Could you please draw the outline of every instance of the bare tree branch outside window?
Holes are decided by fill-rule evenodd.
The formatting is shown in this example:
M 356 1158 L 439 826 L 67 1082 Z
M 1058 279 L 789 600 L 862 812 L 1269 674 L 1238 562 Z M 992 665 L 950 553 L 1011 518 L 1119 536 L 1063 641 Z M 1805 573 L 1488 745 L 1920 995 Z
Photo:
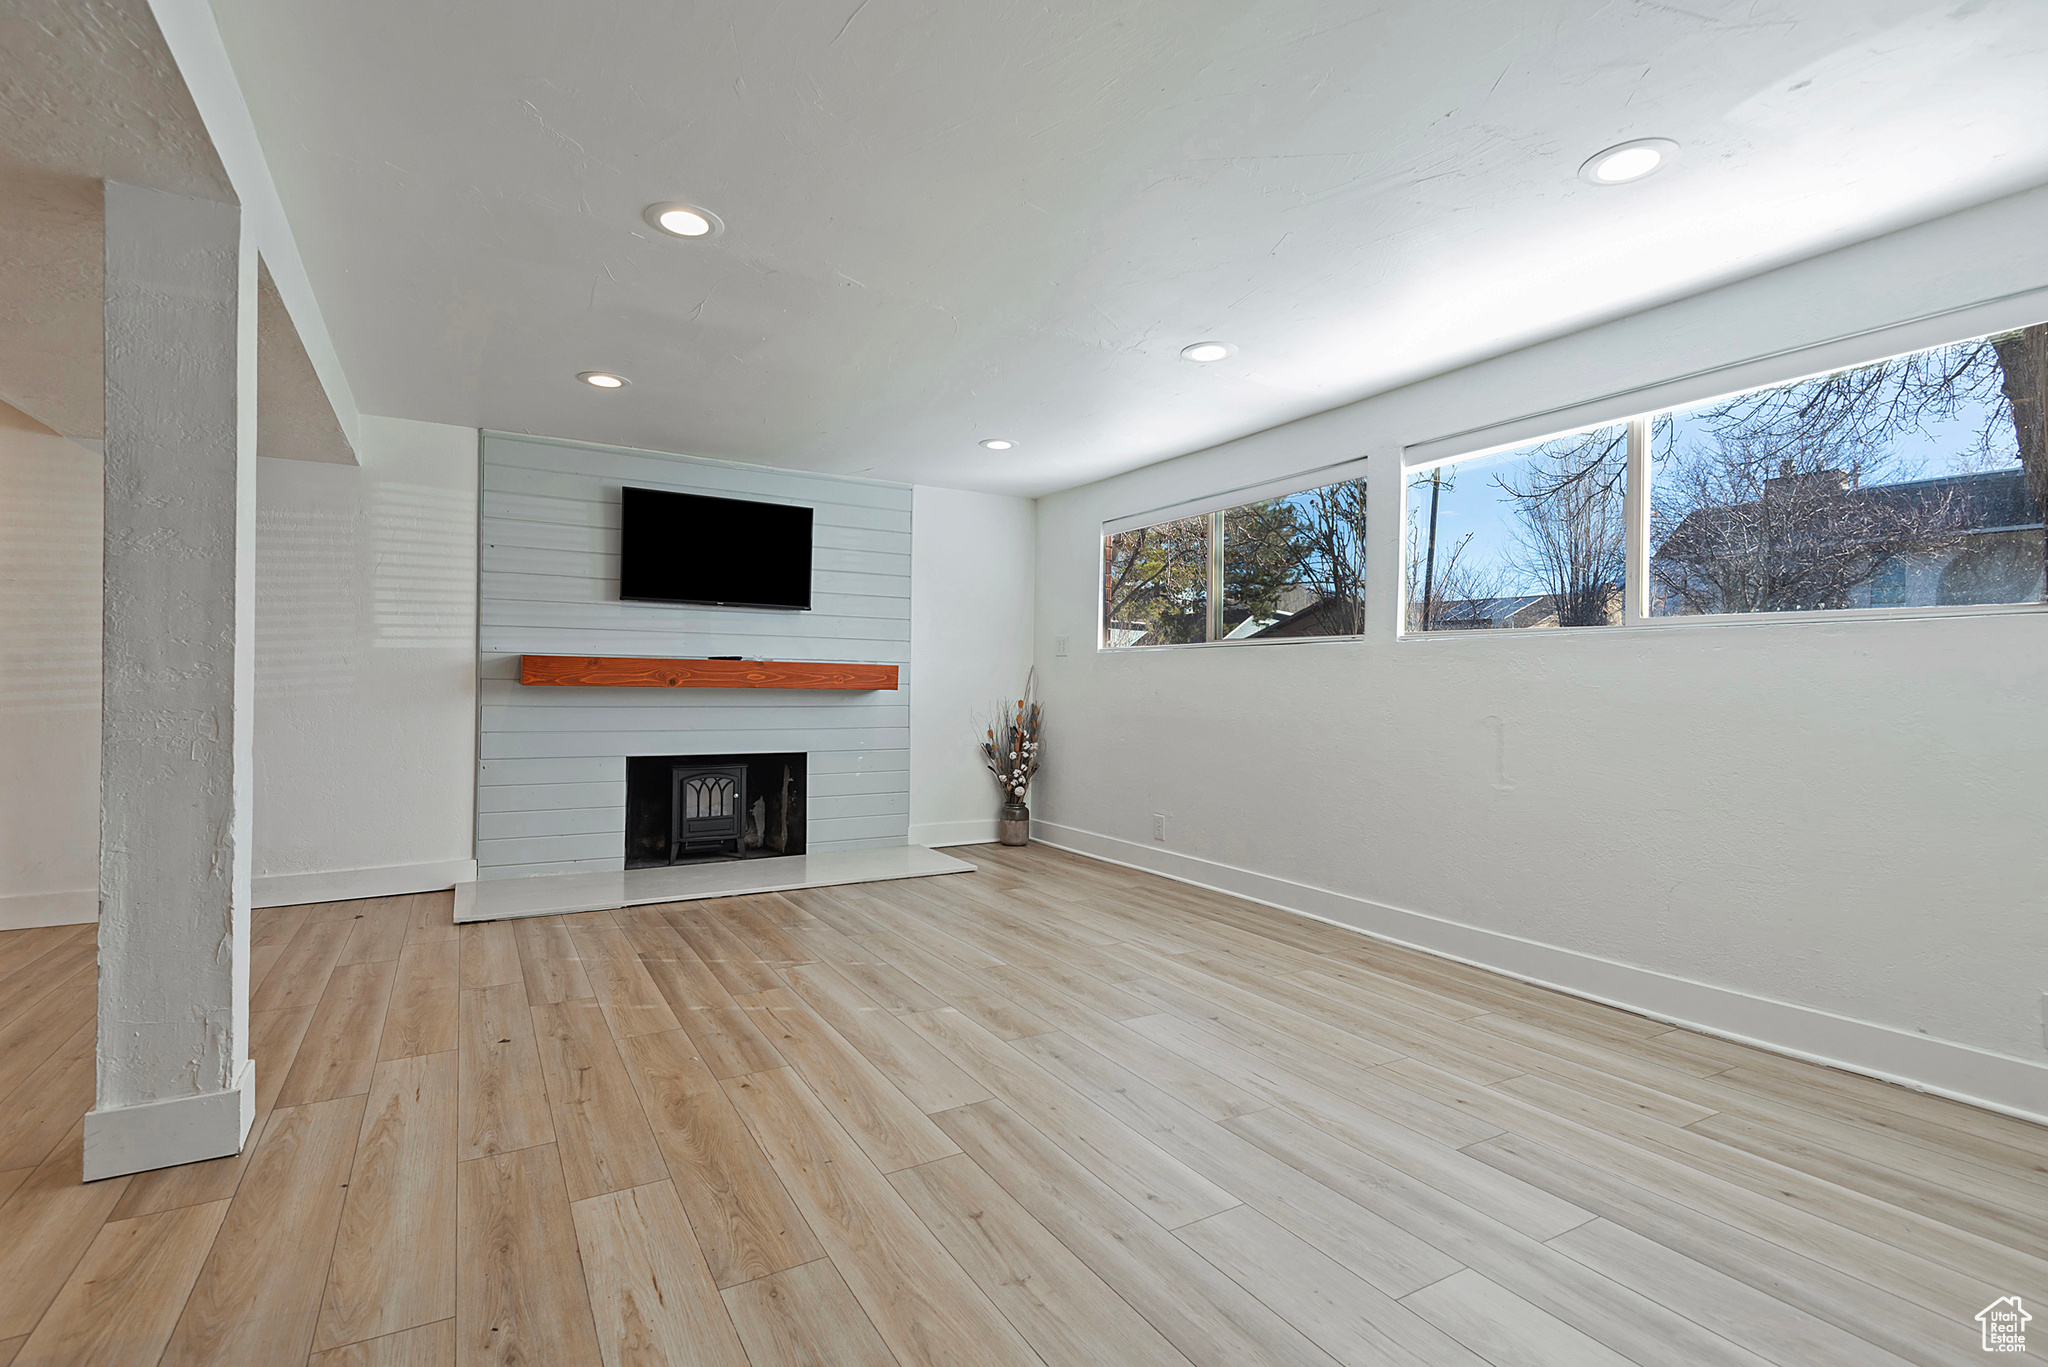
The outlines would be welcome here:
M 2043 596 L 2043 498 L 2048 495 L 2048 447 L 2041 428 L 2048 328 L 2035 327 L 1895 358 L 1660 416 L 1654 427 L 1652 614 L 1740 613 L 2037 600 Z
M 1473 534 L 1432 541 L 1424 517 L 1411 514 L 1407 531 L 1405 575 L 1409 591 L 1407 631 L 1478 629 L 1494 625 L 1489 609 L 1504 596 L 1505 586 L 1497 568 L 1483 565 L 1472 552 Z M 1415 497 L 1410 508 L 1418 513 L 1432 499 L 1440 502 L 1445 493 L 1455 493 L 1458 475 L 1452 467 L 1420 472 L 1411 478 L 1410 488 Z
M 1627 465 L 1627 426 L 1622 424 L 1544 443 L 1512 471 L 1494 476 L 1495 485 L 1514 499 L 1515 543 L 1511 557 L 1528 578 L 1546 588 L 1557 626 L 1603 626 L 1619 620 L 1626 558 L 1625 484 Z
M 1650 424 L 1650 612 L 1654 615 L 1719 614 L 2042 601 L 2048 532 L 2041 510 L 2048 499 L 2048 324 L 1928 350 L 1658 415 Z M 1596 625 L 1621 620 L 1625 566 L 1626 427 L 1616 425 L 1432 471 L 1429 489 L 1409 488 L 1410 630 Z M 1454 558 L 1457 569 L 1489 583 L 1433 586 Z M 1431 512 L 1441 513 L 1441 535 L 1427 540 L 1421 530 Z
M 1658 415 L 1650 424 L 1650 613 L 1665 616 L 2048 601 L 2048 323 L 1928 350 Z M 1621 621 L 1627 557 L 1628 426 L 1616 424 L 1421 473 L 1407 481 L 1406 559 L 1408 631 L 1600 626 Z M 1362 479 L 1105 537 L 1103 574 L 1105 647 L 1360 633 L 1365 628 L 1367 499 Z
M 1626 423 L 1535 443 L 1460 466 L 1442 467 L 1411 478 L 1409 517 L 1409 631 L 1608 625 L 1620 620 L 1626 543 L 1625 490 L 1628 459 Z M 1438 523 L 1426 521 L 1432 509 L 1441 515 Z

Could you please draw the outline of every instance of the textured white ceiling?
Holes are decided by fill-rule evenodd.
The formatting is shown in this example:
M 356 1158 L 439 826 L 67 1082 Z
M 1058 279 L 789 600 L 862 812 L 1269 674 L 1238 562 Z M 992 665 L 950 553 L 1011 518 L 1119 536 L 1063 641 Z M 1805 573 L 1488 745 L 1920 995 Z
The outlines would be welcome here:
M 218 201 L 234 198 L 225 174 L 143 0 L 11 0 L 0 8 L 0 396 L 65 436 L 98 439 L 103 425 L 101 181 L 106 178 Z
M 97 442 L 104 428 L 102 181 L 109 179 L 201 198 L 232 202 L 234 191 L 146 0 L 8 0 L 0 9 L 0 399 L 63 436 Z M 266 268 L 258 301 L 259 451 L 262 455 L 350 463 L 355 459 Z
M 1615 0 L 1125 0 L 1121 3 L 891 0 L 617 0 L 578 6 L 543 0 L 213 0 L 349 378 L 365 411 L 961 487 L 1039 494 L 1175 455 L 2048 179 L 2048 5 L 2038 0 L 1694 0 L 1686 5 Z M 1575 179 L 1581 161 L 1609 143 L 1647 135 L 1680 143 L 1676 165 L 1636 186 L 1597 189 Z M 704 203 L 729 225 L 716 241 L 678 242 L 645 227 L 642 207 L 671 198 Z M 1194 367 L 1176 353 L 1206 337 L 1236 344 L 1230 361 Z M 628 390 L 599 394 L 572 379 L 591 367 L 629 375 Z M 1019 443 L 1000 455 L 975 445 L 991 435 Z

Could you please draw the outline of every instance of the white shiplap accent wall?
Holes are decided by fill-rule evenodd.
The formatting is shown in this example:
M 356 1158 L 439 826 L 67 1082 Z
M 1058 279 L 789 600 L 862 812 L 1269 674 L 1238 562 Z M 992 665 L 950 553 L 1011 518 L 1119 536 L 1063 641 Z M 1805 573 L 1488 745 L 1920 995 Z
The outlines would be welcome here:
M 807 848 L 816 852 L 905 844 L 909 809 L 909 679 L 912 491 L 911 487 L 487 432 L 482 438 L 477 857 L 481 878 L 622 868 L 626 756 L 800 751 L 809 753 Z M 621 603 L 618 599 L 619 489 L 629 485 L 814 507 L 813 608 L 806 612 Z M 897 664 L 901 687 L 897 692 L 528 688 L 518 685 L 518 658 L 522 653 L 676 657 L 714 656 Z

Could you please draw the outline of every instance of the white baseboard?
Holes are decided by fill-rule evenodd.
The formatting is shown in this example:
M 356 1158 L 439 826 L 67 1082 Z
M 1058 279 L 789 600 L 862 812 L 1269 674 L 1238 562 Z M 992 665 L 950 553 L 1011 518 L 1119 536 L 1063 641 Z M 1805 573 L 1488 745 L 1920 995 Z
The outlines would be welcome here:
M 244 1061 L 234 1089 L 89 1112 L 84 1116 L 83 1181 L 91 1181 L 233 1155 L 246 1143 L 255 1115 L 256 1101 L 254 1061 Z
M 0 931 L 44 926 L 94 923 L 97 919 L 98 901 L 97 890 L 91 888 L 57 892 L 25 893 L 0 895 Z
M 444 890 L 477 877 L 475 860 L 460 859 L 427 863 L 257 877 L 252 880 L 252 904 L 257 907 L 274 907 Z M 94 923 L 97 919 L 98 890 L 90 888 L 57 892 L 0 894 L 0 931 L 42 926 Z
M 909 828 L 908 837 L 910 843 L 933 848 L 956 845 L 996 843 L 998 837 L 997 820 L 991 817 L 983 820 L 943 822 L 913 825 Z
M 2022 1059 L 1552 946 L 1181 853 L 1043 821 L 1033 821 L 1033 837 L 1055 847 L 1229 894 L 1642 1015 L 1774 1052 L 1883 1080 L 2048 1125 L 2048 1067 Z
M 472 858 L 437 862 L 256 877 L 252 882 L 252 902 L 255 907 L 274 907 L 448 890 L 458 883 L 475 881 L 478 867 Z

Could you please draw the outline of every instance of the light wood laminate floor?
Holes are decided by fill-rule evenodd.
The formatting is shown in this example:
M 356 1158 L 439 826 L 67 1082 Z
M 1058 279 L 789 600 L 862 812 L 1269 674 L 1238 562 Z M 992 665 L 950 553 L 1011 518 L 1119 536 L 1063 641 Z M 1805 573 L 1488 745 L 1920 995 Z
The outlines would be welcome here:
M 446 894 L 265 910 L 255 916 L 252 1029 L 261 1102 L 252 1142 L 239 1158 L 81 1185 L 80 1118 L 92 1100 L 94 969 L 90 926 L 0 934 L 0 1362 L 355 1367 L 1089 1364 L 1494 1367 L 1956 1363 L 1981 1360 L 1976 1311 L 2013 1293 L 2048 1315 L 2048 1130 L 1690 1033 L 1229 898 L 1051 850 L 974 848 L 974 875 L 456 927 Z

